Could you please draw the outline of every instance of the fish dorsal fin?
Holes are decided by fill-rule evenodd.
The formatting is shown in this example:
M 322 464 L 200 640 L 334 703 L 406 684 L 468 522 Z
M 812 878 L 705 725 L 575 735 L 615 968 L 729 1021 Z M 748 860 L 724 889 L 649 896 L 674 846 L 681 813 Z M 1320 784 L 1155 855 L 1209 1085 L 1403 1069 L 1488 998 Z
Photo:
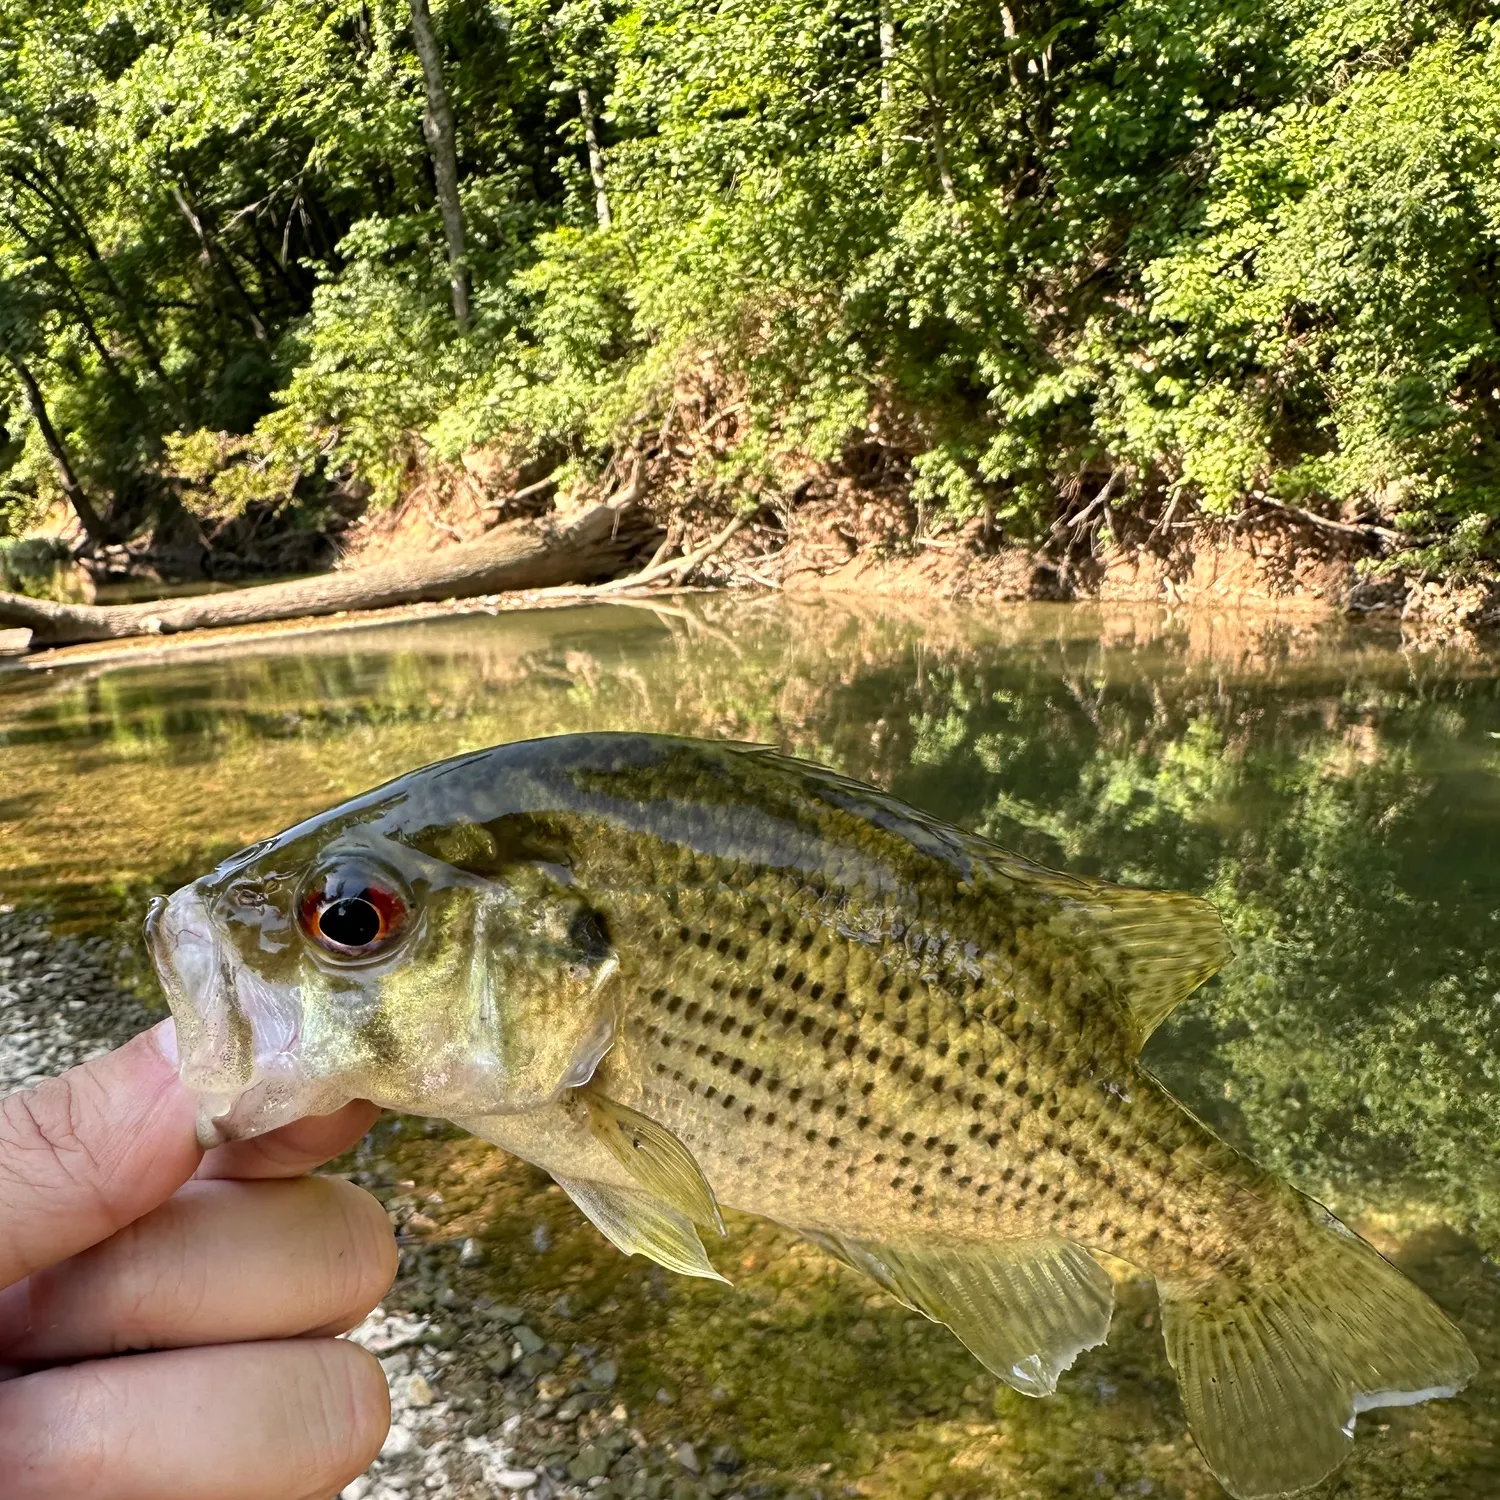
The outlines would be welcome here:
M 692 1221 L 645 1191 L 554 1175 L 555 1181 L 602 1234 L 627 1255 L 640 1254 L 676 1273 L 728 1282 L 711 1265 Z
M 1010 901 L 1018 894 L 1033 896 L 1038 904 L 1023 918 L 1055 934 L 1065 943 L 1081 945 L 1089 964 L 1103 972 L 1123 1010 L 1137 1052 L 1171 1010 L 1222 967 L 1233 954 L 1219 911 L 1212 903 L 1186 893 L 1135 888 L 1073 876 L 1037 865 L 974 836 L 968 843 L 983 858 L 985 874 L 1005 890 Z
M 581 1090 L 579 1095 L 590 1131 L 620 1162 L 643 1189 L 695 1223 L 715 1228 L 721 1236 L 725 1231 L 714 1193 L 692 1153 L 675 1135 L 655 1121 L 592 1090 Z
M 1112 977 L 1125 1007 L 1137 1051 L 1176 1006 L 1222 967 L 1233 954 L 1220 914 L 1210 902 L 1185 893 L 1154 891 L 1091 882 L 1064 905 L 1067 921 L 1091 931 L 1093 958 Z
M 1113 1308 L 1113 1282 L 1082 1246 L 1053 1236 L 1021 1239 L 978 1247 L 928 1244 L 889 1244 L 800 1227 L 806 1238 L 873 1278 L 902 1302 L 935 1321 L 944 1323 L 993 1374 L 1026 1396 L 1051 1395 L 1059 1377 L 1082 1351 L 1105 1342 Z

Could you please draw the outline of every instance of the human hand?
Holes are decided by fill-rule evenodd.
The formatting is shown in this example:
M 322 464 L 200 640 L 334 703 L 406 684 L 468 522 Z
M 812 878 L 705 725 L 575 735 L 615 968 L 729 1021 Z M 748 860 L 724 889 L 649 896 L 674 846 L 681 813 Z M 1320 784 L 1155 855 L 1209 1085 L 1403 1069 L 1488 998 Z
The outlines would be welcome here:
M 371 1196 L 344 1181 L 301 1176 L 353 1143 L 375 1119 L 375 1106 L 360 1103 L 204 1154 L 194 1141 L 195 1100 L 176 1077 L 173 1023 L 166 1022 L 115 1052 L 0 1102 L 0 1496 L 14 1500 L 326 1500 L 371 1463 L 389 1427 L 389 1402 L 383 1371 L 369 1352 L 331 1336 L 354 1326 L 385 1292 L 395 1273 L 397 1249 L 384 1211 Z

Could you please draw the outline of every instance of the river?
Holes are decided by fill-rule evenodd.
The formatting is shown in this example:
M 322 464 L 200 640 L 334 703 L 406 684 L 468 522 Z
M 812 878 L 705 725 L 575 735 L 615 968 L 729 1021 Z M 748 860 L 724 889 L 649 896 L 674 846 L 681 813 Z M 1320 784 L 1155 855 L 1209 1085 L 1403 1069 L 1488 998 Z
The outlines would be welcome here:
M 0 902 L 45 905 L 60 932 L 135 931 L 147 900 L 236 849 L 356 791 L 427 761 L 508 739 L 604 727 L 680 732 L 763 742 L 837 767 L 1037 859 L 1088 874 L 1208 894 L 1226 915 L 1237 958 L 1152 1038 L 1146 1061 L 1188 1105 L 1229 1138 L 1353 1221 L 1461 1322 L 1484 1368 L 1462 1399 L 1364 1416 L 1353 1458 L 1327 1493 L 1349 1500 L 1493 1500 L 1500 1488 L 1500 655 L 1404 644 L 1396 630 L 1044 605 L 926 609 L 688 599 L 654 607 L 593 606 L 280 637 L 222 652 L 0 673 Z M 765 1491 L 975 1500 L 1150 1495 L 1186 1500 L 1220 1494 L 1185 1437 L 1146 1284 L 1123 1275 L 1111 1344 L 1081 1357 L 1052 1401 L 1028 1402 L 988 1378 L 954 1341 L 775 1227 L 737 1216 L 713 1254 L 736 1288 L 666 1279 L 609 1249 L 536 1174 L 451 1131 L 387 1130 L 369 1150 L 400 1165 L 417 1236 L 481 1244 L 512 1300 L 566 1297 L 573 1337 L 619 1350 L 621 1397 L 646 1427 L 732 1439 Z

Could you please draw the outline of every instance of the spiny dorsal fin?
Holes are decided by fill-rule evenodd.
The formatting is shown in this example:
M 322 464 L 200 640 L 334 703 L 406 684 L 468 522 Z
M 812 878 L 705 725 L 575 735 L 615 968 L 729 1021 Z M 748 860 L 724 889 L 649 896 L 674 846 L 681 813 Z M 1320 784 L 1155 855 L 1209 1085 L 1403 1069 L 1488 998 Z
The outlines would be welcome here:
M 627 1255 L 640 1254 L 677 1273 L 727 1282 L 711 1265 L 694 1225 L 684 1216 L 644 1191 L 553 1175 L 556 1182 L 600 1232 Z
M 722 1235 L 726 1231 L 712 1190 L 690 1150 L 664 1127 L 637 1112 L 591 1090 L 583 1090 L 581 1097 L 590 1131 L 613 1154 L 644 1189 L 693 1222 L 714 1228 Z
M 888 1244 L 802 1227 L 799 1232 L 840 1259 L 866 1273 L 905 1304 L 948 1327 L 993 1374 L 1025 1395 L 1040 1396 L 1054 1392 L 1059 1375 L 1070 1367 L 1079 1352 L 1105 1342 L 1113 1307 L 1113 1282 L 1082 1246 L 1051 1236 L 985 1245 Z

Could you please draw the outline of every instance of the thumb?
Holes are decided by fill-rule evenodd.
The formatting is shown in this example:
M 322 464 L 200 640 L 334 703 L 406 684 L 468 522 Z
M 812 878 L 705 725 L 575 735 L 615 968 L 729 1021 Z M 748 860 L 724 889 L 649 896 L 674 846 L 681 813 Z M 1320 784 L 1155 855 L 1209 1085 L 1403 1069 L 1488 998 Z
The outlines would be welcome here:
M 167 1021 L 115 1051 L 35 1087 L 0 1099 L 0 1289 L 109 1237 L 162 1202 L 195 1172 L 202 1154 L 195 1140 L 195 1101 L 176 1077 L 174 1023 Z

